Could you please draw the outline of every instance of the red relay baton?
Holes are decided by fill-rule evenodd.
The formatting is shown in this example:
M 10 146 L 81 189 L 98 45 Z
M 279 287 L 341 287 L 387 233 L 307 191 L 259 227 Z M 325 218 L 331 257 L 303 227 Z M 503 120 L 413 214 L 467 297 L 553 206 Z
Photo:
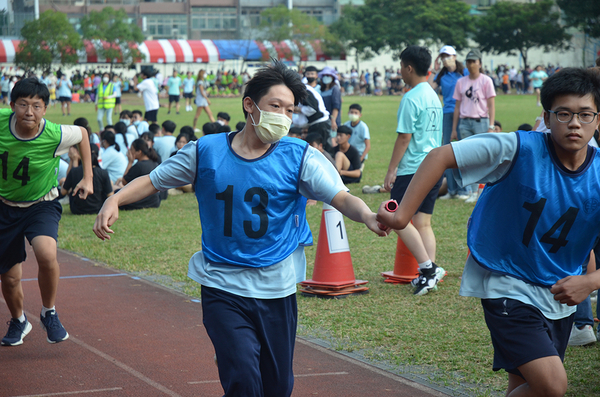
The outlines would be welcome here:
M 385 209 L 389 212 L 393 213 L 394 212 L 398 209 L 398 204 L 395 200 L 391 199 L 385 203 Z M 388 228 L 382 224 L 378 222 L 378 226 L 380 229 L 381 230 L 385 230 Z

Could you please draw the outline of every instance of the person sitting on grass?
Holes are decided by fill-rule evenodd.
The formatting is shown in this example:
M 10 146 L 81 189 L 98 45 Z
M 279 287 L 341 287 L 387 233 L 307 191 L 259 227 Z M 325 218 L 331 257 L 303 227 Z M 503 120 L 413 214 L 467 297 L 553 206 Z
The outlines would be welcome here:
M 68 195 L 70 211 L 75 215 L 90 214 L 97 214 L 102 206 L 105 200 L 113 194 L 113 186 L 107 171 L 100 167 L 98 161 L 99 150 L 96 144 L 91 144 L 91 159 L 93 171 L 93 180 L 94 192 L 84 200 L 77 195 L 73 195 L 72 192 L 77 182 L 83 178 L 83 168 L 81 165 L 81 158 L 79 152 L 74 145 L 69 150 L 69 156 L 71 160 L 69 164 L 69 171 L 67 174 L 66 179 L 61 189 L 61 193 L 64 197 Z
M 363 223 L 377 235 L 384 236 L 388 233 L 379 229 L 374 215 L 361 199 L 349 194 L 334 167 L 318 152 L 302 140 L 285 137 L 289 129 L 294 108 L 306 94 L 306 89 L 297 73 L 276 60 L 271 66 L 260 69 L 246 85 L 242 102 L 247 124 L 243 131 L 208 135 L 188 144 L 175 156 L 168 159 L 148 176 L 139 177 L 106 201 L 95 222 L 94 233 L 102 240 L 110 239 L 120 206 L 139 200 L 158 191 L 194 183 L 199 206 L 202 234 L 202 250 L 191 257 L 188 275 L 201 285 L 203 323 L 216 351 L 220 381 L 226 396 L 291 396 L 293 387 L 293 356 L 297 324 L 296 284 L 305 278 L 306 259 L 303 246 L 312 240 L 305 212 L 306 198 L 312 198 L 329 204 L 354 221 Z
M 352 135 L 350 136 L 349 143 L 359 151 L 361 163 L 365 161 L 368 157 L 368 153 L 371 147 L 370 142 L 370 133 L 367 124 L 361 120 L 362 116 L 362 105 L 354 103 L 356 104 L 350 104 L 348 116 L 349 120 L 344 125 L 352 129 Z
M 153 149 L 149 149 L 146 143 L 143 139 L 137 139 L 132 143 L 128 153 L 128 168 L 124 176 L 118 180 L 115 185 L 115 189 L 121 189 L 133 180 L 141 176 L 150 174 L 158 165 L 158 155 Z M 134 210 L 146 208 L 159 208 L 161 200 L 158 192 L 150 195 L 135 202 L 120 206 L 119 209 L 124 210 Z M 133 162 L 137 160 L 135 164 Z
M 345 184 L 352 183 L 359 183 L 362 176 L 360 155 L 357 149 L 350 145 L 349 140 L 352 134 L 352 129 L 347 126 L 343 125 L 337 128 L 337 145 L 332 150 L 332 154 L 335 160 L 336 168 L 340 175 L 342 180 Z
M 467 234 L 467 244 L 470 251 L 462 277 L 460 295 L 480 298 L 494 349 L 493 369 L 508 371 L 507 397 L 526 396 L 562 396 L 567 392 L 568 382 L 563 362 L 573 323 L 576 306 L 600 286 L 600 271 L 581 274 L 600 232 L 600 208 L 597 197 L 600 174 L 600 153 L 587 144 L 600 124 L 600 79 L 596 71 L 576 68 L 565 68 L 546 80 L 540 92 L 545 124 L 550 128 L 550 133 L 520 131 L 503 134 L 481 134 L 432 150 L 421 164 L 396 212 L 388 213 L 382 204 L 378 212 L 380 222 L 395 229 L 406 227 L 423 199 L 447 169 L 452 168 L 459 184 L 487 183 L 472 213 Z
M 102 157 L 101 167 L 107 171 L 113 184 L 117 182 L 118 179 L 122 177 L 127 167 L 127 157 L 121 153 L 119 144 L 115 141 L 115 134 L 109 130 L 104 130 L 101 135 L 101 159 Z

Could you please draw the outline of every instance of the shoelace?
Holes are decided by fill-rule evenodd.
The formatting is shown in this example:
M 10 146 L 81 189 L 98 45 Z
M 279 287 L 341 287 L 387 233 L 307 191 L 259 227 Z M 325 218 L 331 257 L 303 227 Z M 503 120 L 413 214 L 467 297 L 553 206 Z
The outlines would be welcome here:
M 53 312 L 47 312 L 45 317 L 44 325 L 45 325 L 47 329 L 56 329 L 60 328 L 60 327 L 57 315 Z
M 19 323 L 13 320 L 11 320 L 6 323 L 10 326 L 9 327 L 7 334 L 8 337 L 16 337 L 20 334 L 22 333 L 22 329 L 19 327 Z

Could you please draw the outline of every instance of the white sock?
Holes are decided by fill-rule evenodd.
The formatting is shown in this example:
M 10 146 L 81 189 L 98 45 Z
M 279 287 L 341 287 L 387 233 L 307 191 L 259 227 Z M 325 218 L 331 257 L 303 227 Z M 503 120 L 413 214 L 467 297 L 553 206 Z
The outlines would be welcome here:
M 44 318 L 46 314 L 46 312 L 53 310 L 55 310 L 55 309 L 54 305 L 52 308 L 47 308 L 43 306 L 42 309 L 41 314 Z
M 22 315 L 18 318 L 19 322 L 24 323 L 26 320 L 25 315 L 23 312 Z
M 427 260 L 427 261 L 418 264 L 419 268 L 422 269 L 432 268 L 433 266 L 433 262 L 431 260 Z

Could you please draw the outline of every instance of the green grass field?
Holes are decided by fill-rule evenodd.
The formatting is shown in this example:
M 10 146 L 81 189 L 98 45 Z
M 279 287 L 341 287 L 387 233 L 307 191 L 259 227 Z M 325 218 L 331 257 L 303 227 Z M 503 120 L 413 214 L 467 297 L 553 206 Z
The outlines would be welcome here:
M 395 235 L 385 238 L 377 237 L 362 225 L 345 220 L 356 278 L 369 281 L 370 294 L 337 300 L 327 300 L 299 297 L 299 335 L 324 339 L 335 349 L 357 352 L 368 359 L 382 361 L 402 371 L 419 372 L 437 384 L 469 390 L 470 395 L 503 395 L 507 377 L 504 372 L 494 373 L 491 369 L 493 351 L 479 301 L 457 296 L 466 253 L 466 223 L 474 206 L 451 200 L 437 203 L 433 218 L 433 225 L 437 240 L 437 262 L 449 272 L 437 291 L 422 297 L 413 297 L 411 287 L 385 284 L 379 273 L 393 269 L 396 243 Z M 110 241 L 102 242 L 91 232 L 95 216 L 73 216 L 66 208 L 61 221 L 59 243 L 60 247 L 107 264 L 114 268 L 138 274 L 179 289 L 193 296 L 199 297 L 199 286 L 186 278 L 188 260 L 201 246 L 201 229 L 194 195 L 170 196 L 159 208 L 122 213 L 114 228 L 115 234 Z M 349 104 L 360 103 L 363 107 L 363 120 L 370 126 L 372 147 L 360 185 L 349 185 L 351 193 L 361 197 L 374 211 L 387 195 L 362 195 L 361 186 L 382 183 L 395 139 L 396 112 L 401 97 L 378 97 L 344 97 L 342 115 L 346 115 Z M 568 396 L 600 396 L 600 345 L 584 348 L 568 348 L 565 363 L 569 378 Z M 506 131 L 512 131 L 523 122 L 533 124 L 541 109 L 535 105 L 534 96 L 498 96 L 496 103 L 497 116 Z M 96 131 L 95 113 L 92 104 L 73 104 L 71 116 L 62 116 L 58 107 L 48 109 L 47 118 L 55 122 L 70 123 L 77 117 L 87 117 Z M 243 120 L 240 98 L 213 98 L 212 112 L 225 111 L 231 115 L 232 125 Z M 307 214 L 316 244 L 321 220 L 321 205 L 307 207 Z M 158 114 L 160 123 L 170 117 L 179 127 L 192 124 L 193 112 L 168 116 L 162 107 Z M 144 109 L 139 97 L 125 95 L 124 109 Z M 307 249 L 308 277 L 311 278 L 316 246 Z M 204 113 L 200 118 L 199 127 L 208 120 Z

